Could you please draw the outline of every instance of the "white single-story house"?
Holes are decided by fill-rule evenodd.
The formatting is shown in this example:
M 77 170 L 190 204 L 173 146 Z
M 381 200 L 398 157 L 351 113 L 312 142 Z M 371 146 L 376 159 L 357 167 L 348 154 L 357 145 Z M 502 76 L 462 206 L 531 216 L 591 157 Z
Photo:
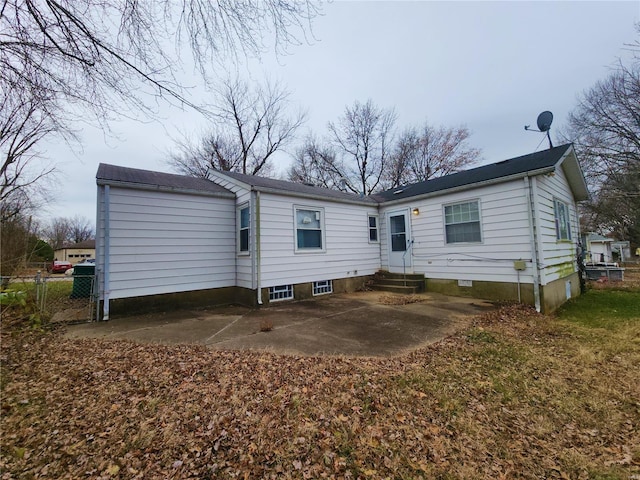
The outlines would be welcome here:
M 576 202 L 589 198 L 586 185 L 572 145 L 565 145 L 365 197 L 309 185 L 216 170 L 206 179 L 100 164 L 97 175 L 97 274 L 104 319 L 116 311 L 172 305 L 242 303 L 252 306 L 334 292 L 352 291 L 367 285 L 378 271 L 418 274 L 426 290 L 498 300 L 519 300 L 549 312 L 580 291 L 575 248 L 580 237 Z

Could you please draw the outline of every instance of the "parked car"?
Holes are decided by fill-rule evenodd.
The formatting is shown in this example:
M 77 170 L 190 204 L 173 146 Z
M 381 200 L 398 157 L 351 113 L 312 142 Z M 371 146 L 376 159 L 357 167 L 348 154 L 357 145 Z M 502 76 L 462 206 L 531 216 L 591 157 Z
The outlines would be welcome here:
M 48 266 L 47 270 L 52 273 L 65 273 L 68 269 L 72 268 L 72 264 L 70 262 L 66 261 L 55 261 L 49 266 Z

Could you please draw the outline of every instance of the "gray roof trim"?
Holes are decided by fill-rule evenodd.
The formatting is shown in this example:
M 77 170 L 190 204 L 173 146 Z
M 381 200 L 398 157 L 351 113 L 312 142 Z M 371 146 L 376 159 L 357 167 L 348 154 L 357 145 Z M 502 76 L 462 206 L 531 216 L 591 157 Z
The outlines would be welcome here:
M 575 151 L 572 144 L 571 146 L 556 164 L 556 167 L 561 167 L 566 177 L 572 192 L 576 201 L 584 201 L 590 199 L 590 195 L 583 172 L 575 154 Z
M 372 207 L 377 207 L 378 203 L 369 197 L 361 197 L 361 200 L 356 199 L 342 198 L 334 198 L 319 194 L 307 193 L 301 193 L 285 191 L 276 188 L 272 188 L 255 186 L 250 186 L 250 190 L 264 193 L 282 195 L 290 196 L 298 198 L 302 198 L 347 204 L 352 204 Z
M 181 175 L 158 172 L 111 165 L 100 163 L 96 177 L 97 184 L 102 186 L 107 185 L 116 187 L 150 191 L 160 191 L 170 193 L 180 193 L 203 196 L 235 199 L 235 194 L 209 180 Z
M 381 203 L 396 202 L 401 199 L 413 199 L 437 192 L 441 194 L 451 191 L 456 191 L 462 188 L 470 189 L 480 185 L 499 182 L 508 179 L 517 178 L 544 172 L 549 168 L 554 168 L 563 161 L 568 151 L 573 151 L 572 144 L 568 144 L 541 151 L 470 169 L 425 181 L 406 185 L 375 194 L 373 197 Z M 570 156 L 575 159 L 575 155 Z
M 326 201 L 370 206 L 374 206 L 379 203 L 372 197 L 365 197 L 322 187 L 312 186 L 294 182 L 269 178 L 224 171 L 214 171 L 213 174 L 220 179 L 226 179 L 238 186 L 242 186 L 248 190 L 257 191 L 265 193 L 303 198 L 316 199 Z
M 384 201 L 380 202 L 381 206 L 390 206 L 435 197 L 442 196 L 459 192 L 511 181 L 534 176 L 546 174 L 555 171 L 555 167 L 552 166 L 532 171 L 487 180 L 470 184 L 462 185 L 443 190 L 439 190 L 422 194 L 390 201 Z

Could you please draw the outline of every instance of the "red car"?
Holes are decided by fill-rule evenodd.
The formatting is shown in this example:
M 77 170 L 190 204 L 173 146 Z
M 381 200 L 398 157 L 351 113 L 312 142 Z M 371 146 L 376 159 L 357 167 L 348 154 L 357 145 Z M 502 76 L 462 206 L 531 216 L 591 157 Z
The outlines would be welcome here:
M 64 261 L 55 261 L 48 267 L 48 271 L 52 273 L 65 273 L 68 269 L 72 268 L 72 264 L 70 262 Z

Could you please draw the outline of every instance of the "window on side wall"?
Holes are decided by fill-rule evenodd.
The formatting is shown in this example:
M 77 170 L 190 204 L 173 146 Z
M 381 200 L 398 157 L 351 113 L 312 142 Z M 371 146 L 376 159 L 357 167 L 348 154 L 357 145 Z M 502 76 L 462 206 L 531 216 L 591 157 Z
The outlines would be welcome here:
M 476 200 L 467 202 L 453 204 L 444 206 L 446 244 L 466 243 L 477 243 L 482 242 L 479 205 L 479 201 Z
M 249 254 L 250 225 L 250 210 L 249 205 L 243 205 L 238 210 L 238 252 L 241 254 Z
M 296 238 L 296 251 L 324 251 L 324 210 L 320 208 L 300 207 L 294 207 Z
M 369 243 L 376 243 L 379 241 L 378 228 L 378 215 L 368 215 Z
M 567 204 L 557 199 L 554 199 L 554 211 L 556 231 L 556 236 L 557 240 L 571 240 L 570 223 L 570 219 L 569 210 Z

